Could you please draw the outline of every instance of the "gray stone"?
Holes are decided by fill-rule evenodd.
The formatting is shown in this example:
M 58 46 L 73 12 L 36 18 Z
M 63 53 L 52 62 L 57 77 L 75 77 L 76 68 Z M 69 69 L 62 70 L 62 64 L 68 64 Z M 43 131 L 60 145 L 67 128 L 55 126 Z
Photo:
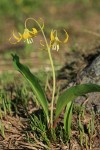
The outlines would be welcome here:
M 85 68 L 84 69 L 80 74 L 79 77 L 81 79 L 81 83 L 92 83 L 100 85 L 100 54 L 90 65 Z
M 80 81 L 80 85 L 81 84 L 91 83 L 100 85 L 100 55 L 94 59 L 91 64 L 84 68 L 80 74 L 79 77 Z M 87 94 L 87 98 L 86 97 L 80 97 L 75 100 L 75 103 L 76 101 L 79 105 L 80 104 L 84 103 L 86 99 L 87 99 L 87 100 L 86 105 L 87 109 L 91 109 L 91 107 L 93 108 L 95 112 L 100 112 L 100 103 L 99 105 L 100 101 L 100 92 L 94 92 L 96 93 L 91 93 Z

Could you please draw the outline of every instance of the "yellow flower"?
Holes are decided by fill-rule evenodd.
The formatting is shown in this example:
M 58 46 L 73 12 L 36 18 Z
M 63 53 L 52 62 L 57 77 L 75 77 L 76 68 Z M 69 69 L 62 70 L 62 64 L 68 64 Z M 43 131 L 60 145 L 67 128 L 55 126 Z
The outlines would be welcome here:
M 13 37 L 12 37 L 9 39 L 10 43 L 15 44 L 21 41 L 22 40 L 24 40 L 24 43 L 26 40 L 28 44 L 31 44 L 33 41 L 33 37 L 35 37 L 38 33 L 37 29 L 36 28 L 32 28 L 32 31 L 31 31 L 26 28 L 24 29 L 24 33 L 22 34 L 18 32 L 18 36 L 17 34 L 16 36 L 13 30 Z M 16 42 L 13 42 L 14 41 Z
M 64 30 L 66 35 L 66 37 L 64 41 L 60 41 L 57 35 L 57 31 L 56 30 L 52 30 L 50 36 L 50 46 L 52 50 L 57 50 L 58 52 L 59 48 L 59 45 L 63 43 L 67 43 L 68 40 L 68 36 L 69 37 L 67 32 Z

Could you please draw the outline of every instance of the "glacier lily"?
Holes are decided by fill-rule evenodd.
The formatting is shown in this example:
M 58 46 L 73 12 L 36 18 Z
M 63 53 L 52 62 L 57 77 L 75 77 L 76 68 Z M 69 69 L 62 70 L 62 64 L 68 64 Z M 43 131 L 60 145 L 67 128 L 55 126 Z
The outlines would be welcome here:
M 15 36 L 14 30 L 13 32 L 12 36 L 13 35 L 9 40 L 11 44 L 15 44 L 21 41 L 22 40 L 24 40 L 24 42 L 28 42 L 26 43 L 31 44 L 33 41 L 33 37 L 35 37 L 38 33 L 37 29 L 36 28 L 32 28 L 32 31 L 28 30 L 30 29 L 25 28 L 23 33 L 22 35 L 19 31 L 17 36 L 16 34 Z M 14 41 L 16 42 L 13 42 Z
M 52 30 L 50 36 L 50 46 L 52 50 L 57 50 L 58 52 L 59 48 L 59 45 L 65 43 L 67 43 L 68 39 L 69 35 L 68 37 L 68 33 L 64 30 L 66 35 L 66 37 L 64 41 L 60 41 L 57 35 L 57 31 L 56 30 Z

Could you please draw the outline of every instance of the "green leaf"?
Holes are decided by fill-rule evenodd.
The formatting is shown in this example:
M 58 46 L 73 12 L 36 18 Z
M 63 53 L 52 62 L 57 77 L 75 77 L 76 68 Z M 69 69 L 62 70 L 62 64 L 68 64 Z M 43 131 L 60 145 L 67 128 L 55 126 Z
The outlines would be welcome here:
M 43 108 L 44 111 L 47 117 L 47 121 L 49 122 L 48 107 L 48 102 L 44 93 L 41 86 L 40 85 L 38 81 L 37 77 L 32 74 L 27 66 L 24 65 L 19 62 L 19 58 L 16 54 L 14 55 L 12 54 L 14 65 L 19 72 L 25 77 L 31 86 L 35 95 L 36 95 L 37 99 Z
M 57 101 L 56 110 L 55 121 L 57 119 L 65 106 L 71 101 L 72 101 L 79 96 L 81 96 L 88 93 L 93 92 L 100 92 L 100 86 L 95 84 L 81 84 L 83 85 L 78 85 L 70 88 L 68 89 L 60 95 Z
M 72 118 L 72 114 L 73 102 L 71 100 L 67 105 L 67 106 L 64 116 L 64 128 L 67 134 L 68 138 L 69 139 L 70 139 L 71 127 Z

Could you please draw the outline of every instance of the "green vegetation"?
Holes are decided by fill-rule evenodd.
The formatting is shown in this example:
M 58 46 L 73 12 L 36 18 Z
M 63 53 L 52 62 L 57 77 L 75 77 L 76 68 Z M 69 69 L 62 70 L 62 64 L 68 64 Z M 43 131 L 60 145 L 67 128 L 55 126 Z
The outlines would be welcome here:
M 6 139 L 5 131 L 6 131 L 5 123 L 3 122 L 3 118 L 7 119 L 7 117 L 8 115 L 13 116 L 12 117 L 17 115 L 21 117 L 25 117 L 27 120 L 25 124 L 27 124 L 27 125 L 26 129 L 21 131 L 22 132 L 24 133 L 24 141 L 28 142 L 26 143 L 30 143 L 35 147 L 42 146 L 43 148 L 50 149 L 51 142 L 56 144 L 64 142 L 63 143 L 64 145 L 68 145 L 71 143 L 67 141 L 69 141 L 68 135 L 72 138 L 75 136 L 73 132 L 74 128 L 77 128 L 76 133 L 79 133 L 79 136 L 77 137 L 80 142 L 81 147 L 86 147 L 91 148 L 92 146 L 93 135 L 95 134 L 95 125 L 94 121 L 95 121 L 94 111 L 92 110 L 91 109 L 88 113 L 89 117 L 89 122 L 88 119 L 86 124 L 86 122 L 87 116 L 85 106 L 80 106 L 73 103 L 74 110 L 73 108 L 72 114 L 78 119 L 75 121 L 70 125 L 70 121 L 73 122 L 73 116 L 71 120 L 65 120 L 67 121 L 65 122 L 69 121 L 67 127 L 66 125 L 65 127 L 66 129 L 68 128 L 66 131 L 64 130 L 62 121 L 58 123 L 57 124 L 56 128 L 53 129 L 51 133 L 51 131 L 48 127 L 46 116 L 44 112 L 40 107 L 41 106 L 36 107 L 36 106 L 33 93 L 29 88 L 27 84 L 22 84 L 21 86 L 19 82 L 19 86 L 13 87 L 12 95 L 14 95 L 14 99 L 12 96 L 11 98 L 11 91 L 5 90 L 4 91 L 0 90 L 0 102 L 1 108 L 0 113 L 0 117 L 2 121 L 0 123 L 0 132 L 3 138 Z M 69 104 L 68 103 L 66 110 L 67 110 L 66 112 L 67 114 L 68 109 L 67 109 Z M 9 126 L 8 132 L 10 132 L 10 128 Z M 30 103 L 31 101 L 31 105 L 33 108 L 30 107 Z M 67 118 L 70 119 L 71 116 Z M 69 130 L 69 133 L 68 132 L 68 130 Z

